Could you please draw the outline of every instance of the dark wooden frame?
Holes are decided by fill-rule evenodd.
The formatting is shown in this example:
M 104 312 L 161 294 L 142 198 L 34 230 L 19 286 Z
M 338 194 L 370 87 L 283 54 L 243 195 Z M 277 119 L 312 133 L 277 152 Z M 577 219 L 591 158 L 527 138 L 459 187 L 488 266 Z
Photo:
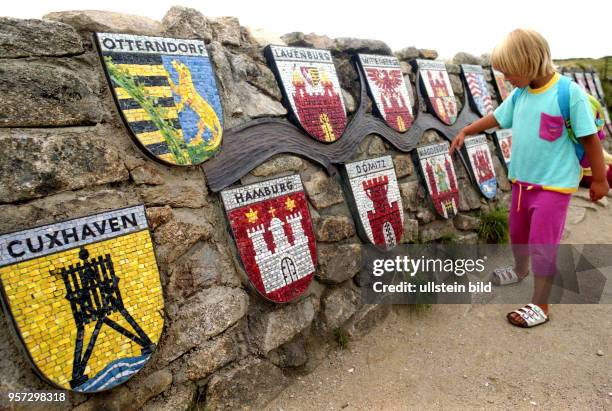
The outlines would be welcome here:
M 418 145 L 424 132 L 431 129 L 436 130 L 449 141 L 464 127 L 479 118 L 470 109 L 464 98 L 463 107 L 454 124 L 450 126 L 444 124 L 429 112 L 419 112 L 419 108 L 424 106 L 425 102 L 419 90 L 415 92 L 415 120 L 411 128 L 403 133 L 398 133 L 387 125 L 384 121 L 373 114 L 366 112 L 368 106 L 366 81 L 360 69 L 355 67 L 359 78 L 360 88 L 360 104 L 347 126 L 342 137 L 332 143 L 323 143 L 315 140 L 286 119 L 274 118 L 265 118 L 253 120 L 225 131 L 223 146 L 220 153 L 207 161 L 201 166 L 205 173 L 208 185 L 213 192 L 217 192 L 233 184 L 256 167 L 276 154 L 294 154 L 319 164 L 331 175 L 337 175 L 339 170 L 333 165 L 346 162 L 354 153 L 364 138 L 371 134 L 377 134 L 399 151 L 410 152 Z M 417 70 L 416 83 L 419 84 L 420 76 Z M 461 160 L 466 167 L 465 159 L 460 155 Z

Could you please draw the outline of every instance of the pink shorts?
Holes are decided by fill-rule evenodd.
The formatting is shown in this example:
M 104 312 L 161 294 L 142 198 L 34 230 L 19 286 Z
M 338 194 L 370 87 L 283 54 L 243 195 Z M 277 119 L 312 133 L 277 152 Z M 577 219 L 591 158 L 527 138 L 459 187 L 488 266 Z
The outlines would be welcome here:
M 557 249 L 563 234 L 571 194 L 562 193 L 543 189 L 539 186 L 526 183 L 515 182 L 512 187 L 512 203 L 509 215 L 509 224 L 510 238 L 514 254 L 519 255 L 530 256 L 532 270 L 535 276 L 553 276 L 556 272 Z

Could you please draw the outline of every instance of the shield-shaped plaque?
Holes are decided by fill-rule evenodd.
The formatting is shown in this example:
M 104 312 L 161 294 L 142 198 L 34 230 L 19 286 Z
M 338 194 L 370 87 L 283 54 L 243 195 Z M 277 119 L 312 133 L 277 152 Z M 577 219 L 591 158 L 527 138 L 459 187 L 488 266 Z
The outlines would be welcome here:
M 283 93 L 285 105 L 293 115 L 293 119 L 312 137 L 319 141 L 328 143 L 333 142 L 341 137 L 347 123 L 347 119 L 342 92 L 330 51 L 326 50 L 295 47 L 277 46 L 271 45 L 266 48 L 265 53 L 281 87 Z
M 458 186 L 456 175 L 451 157 L 449 153 L 449 143 L 445 142 L 418 147 L 416 152 L 421 175 L 425 182 L 431 199 L 437 212 L 443 217 L 448 219 L 453 217 L 458 213 L 459 195 Z
M 568 71 L 563 71 L 561 74 L 566 77 L 567 77 L 573 81 L 574 81 L 574 77 L 572 72 Z
M 401 197 L 393 162 L 391 155 L 348 163 L 345 167 L 350 187 L 350 196 L 352 200 L 352 206 L 359 217 L 361 235 L 366 240 L 375 245 L 390 249 L 400 242 L 403 232 L 403 221 L 404 217 Z
M 152 242 L 143 206 L 133 206 L 4 235 L 0 237 L 0 274 L 3 305 L 34 368 L 42 378 L 60 388 L 89 393 L 110 389 L 124 382 L 144 366 L 150 357 L 160 337 L 164 322 L 162 289 Z
M 461 65 L 463 74 L 468 87 L 471 105 L 481 116 L 485 116 L 493 112 L 493 105 L 492 101 L 482 67 L 478 65 L 470 65 L 465 64 Z
M 203 41 L 195 40 L 142 36 L 126 34 L 97 33 L 96 37 L 104 66 L 117 106 L 136 143 L 151 157 L 167 164 L 187 166 L 200 164 L 215 154 L 221 147 L 223 114 L 213 69 Z
M 584 73 L 586 82 L 591 95 L 598 99 L 601 99 L 598 92 L 596 85 L 594 81 L 593 74 L 590 72 L 586 72 Z
M 596 89 L 599 96 L 600 100 L 604 101 L 605 99 L 604 91 L 602 85 L 601 80 L 598 73 L 597 72 L 593 72 L 592 74 Z
M 577 83 L 582 87 L 584 91 L 589 92 L 585 77 L 585 74 L 582 72 L 575 72 L 574 75 Z
M 498 70 L 492 69 L 493 76 L 496 89 L 498 93 L 502 100 L 502 101 L 506 99 L 510 94 L 512 90 L 512 86 L 505 78 L 504 74 Z
M 400 68 L 399 60 L 393 56 L 387 56 L 363 54 L 359 54 L 357 59 L 365 76 L 370 96 L 378 113 L 385 121 L 389 126 L 399 132 L 404 132 L 408 130 L 413 122 L 412 104 L 408 88 L 409 83 L 406 83 Z
M 495 142 L 500 159 L 507 169 L 510 163 L 511 157 L 512 135 L 512 129 L 501 129 L 495 131 Z
M 443 62 L 427 60 L 417 60 L 418 68 L 420 73 L 421 85 L 421 89 L 426 97 L 428 108 L 435 113 L 440 120 L 447 125 L 451 125 L 456 121 L 458 113 L 457 103 L 451 85 L 445 65 Z
M 467 153 L 472 171 L 474 177 L 482 194 L 489 199 L 495 197 L 497 190 L 497 182 L 491 155 L 486 136 L 483 134 L 467 138 L 463 141 Z
M 235 241 L 246 272 L 252 284 L 261 295 L 274 302 L 288 302 L 300 296 L 307 288 L 311 282 L 316 265 L 316 246 L 307 202 L 301 180 L 299 175 L 292 175 L 222 191 L 222 198 Z

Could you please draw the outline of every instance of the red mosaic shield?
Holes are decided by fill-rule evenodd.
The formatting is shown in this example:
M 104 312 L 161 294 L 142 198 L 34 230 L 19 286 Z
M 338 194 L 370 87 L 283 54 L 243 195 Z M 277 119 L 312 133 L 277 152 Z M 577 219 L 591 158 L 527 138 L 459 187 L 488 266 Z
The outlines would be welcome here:
M 221 194 L 236 244 L 246 272 L 252 284 L 263 297 L 275 302 L 289 302 L 304 293 L 312 280 L 316 265 L 316 246 L 307 201 L 299 175 L 292 175 L 245 186 L 224 190 Z
M 393 56 L 387 56 L 363 54 L 359 54 L 357 59 L 364 73 L 370 94 L 375 107 L 379 114 L 389 126 L 399 132 L 404 132 L 408 130 L 412 124 L 414 119 L 412 111 L 412 104 L 408 88 L 409 83 L 406 83 L 400 68 L 400 64 L 397 58 Z
M 267 46 L 265 53 L 274 71 L 283 91 L 284 103 L 292 114 L 292 118 L 312 137 L 322 142 L 330 143 L 335 141 L 341 137 L 347 124 L 347 117 L 342 92 L 331 54 L 329 50 L 294 47 L 276 46 Z
M 494 80 L 495 86 L 500 97 L 502 101 L 506 99 L 510 94 L 512 90 L 512 87 L 509 83 L 505 78 L 504 74 L 498 70 L 492 69 Z
M 417 154 L 422 175 L 426 183 L 428 191 L 437 212 L 445 218 L 451 218 L 458 213 L 459 195 L 458 186 L 456 175 L 451 157 L 449 153 L 449 144 L 445 142 L 425 146 L 417 148 Z
M 384 156 L 345 164 L 350 185 L 353 202 L 359 217 L 359 221 L 367 239 L 370 243 L 390 249 L 400 242 L 403 232 L 403 222 L 404 216 L 400 192 L 391 156 Z
M 453 92 L 449 77 L 444 63 L 439 61 L 423 60 L 417 60 L 422 85 L 422 89 L 427 97 L 426 101 L 429 108 L 444 123 L 448 125 L 454 124 L 457 118 L 458 112 L 457 102 Z

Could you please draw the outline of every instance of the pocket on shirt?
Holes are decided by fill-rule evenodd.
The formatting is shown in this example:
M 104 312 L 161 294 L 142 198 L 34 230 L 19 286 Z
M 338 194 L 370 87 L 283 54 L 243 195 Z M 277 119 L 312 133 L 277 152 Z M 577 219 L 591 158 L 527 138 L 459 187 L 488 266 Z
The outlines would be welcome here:
M 564 127 L 564 120 L 562 116 L 553 116 L 546 113 L 541 113 L 539 133 L 540 138 L 552 142 L 561 137 Z

